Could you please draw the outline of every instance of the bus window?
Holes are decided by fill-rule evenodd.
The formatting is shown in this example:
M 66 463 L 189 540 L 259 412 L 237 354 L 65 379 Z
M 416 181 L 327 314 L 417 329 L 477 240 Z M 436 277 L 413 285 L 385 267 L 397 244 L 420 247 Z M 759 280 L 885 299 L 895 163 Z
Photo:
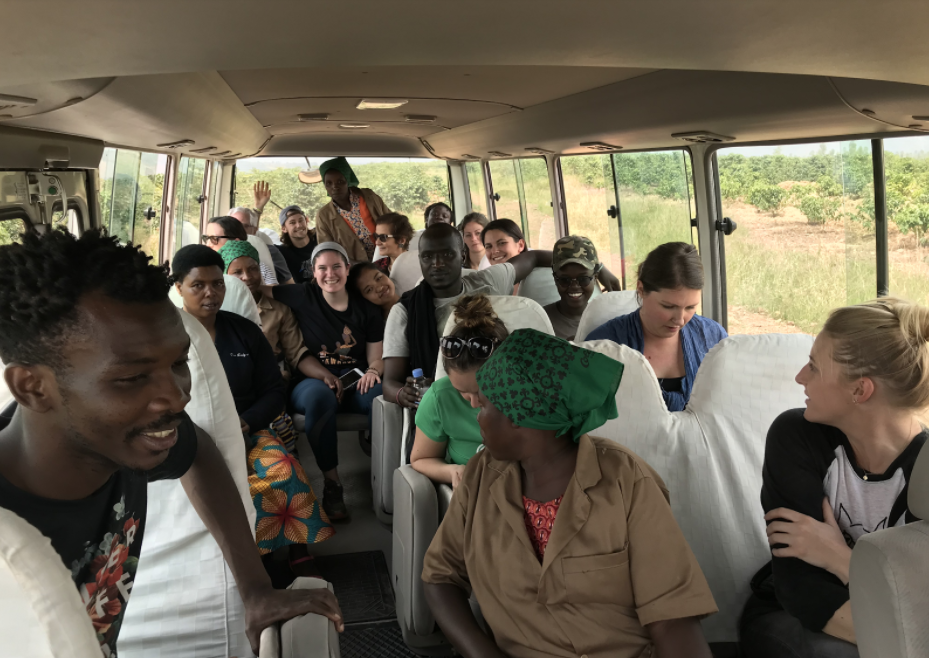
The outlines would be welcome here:
M 690 219 L 695 216 L 691 206 L 693 182 L 689 167 L 689 153 L 683 149 L 665 152 L 617 153 L 612 156 L 619 195 L 626 285 L 629 290 L 636 286 L 638 267 L 651 250 L 667 242 L 694 242 Z
M 106 148 L 99 167 L 100 183 L 100 204 L 103 226 L 107 228 L 110 234 L 116 236 L 122 241 L 141 245 L 144 251 L 152 257 L 155 263 L 159 263 L 163 189 L 168 156 L 125 149 Z M 68 229 L 75 233 L 69 218 Z
M 873 177 L 870 141 L 852 141 L 811 144 L 725 148 L 717 152 L 722 215 L 735 221 L 739 228 L 725 240 L 728 333 L 817 333 L 831 308 L 863 302 L 875 296 L 876 266 L 873 221 L 868 219 L 868 208 L 873 208 Z
M 191 244 L 198 244 L 201 239 L 201 200 L 204 193 L 203 188 L 206 170 L 206 160 L 184 156 L 179 159 L 174 221 L 175 225 L 175 252 L 184 246 Z
M 563 156 L 559 160 L 562 176 L 569 234 L 585 236 L 592 240 L 597 249 L 600 261 L 623 281 L 623 261 L 618 218 L 616 214 L 617 199 L 614 184 L 610 155 Z
M 231 209 L 225 205 L 221 197 L 223 166 L 221 161 L 213 161 L 211 165 L 209 204 L 211 217 L 224 215 Z M 254 204 L 248 203 L 247 207 Z
M 497 218 L 510 218 L 520 224 L 529 246 L 533 248 L 551 248 L 555 241 L 554 217 L 552 208 L 550 187 L 546 164 L 544 158 L 527 158 L 529 159 L 490 161 L 489 166 L 494 194 L 501 198 L 494 201 Z
M 81 221 L 78 213 L 74 208 L 69 208 L 67 214 L 63 215 L 59 209 L 55 211 L 52 219 L 52 223 L 55 228 L 62 228 L 75 235 L 80 235 L 81 231 Z
M 929 258 L 929 137 L 904 137 L 884 139 L 889 261 L 889 291 L 891 295 L 902 297 L 921 304 L 929 304 L 929 279 L 926 275 L 926 263 Z M 873 194 L 865 197 L 862 207 L 866 220 L 873 222 Z
M 424 228 L 425 221 L 424 212 L 428 205 L 441 201 L 451 205 L 447 164 L 441 160 L 425 158 L 356 158 L 348 157 L 348 161 L 357 177 L 361 188 L 369 188 L 381 197 L 388 209 L 408 216 L 414 229 Z M 261 215 L 260 227 L 280 231 L 279 209 L 294 204 L 300 206 L 307 215 L 308 220 L 314 225 L 317 211 L 329 202 L 324 185 L 320 183 L 303 184 L 298 178 L 299 172 L 308 168 L 306 159 L 290 157 L 257 158 L 242 159 L 236 162 L 235 206 L 254 207 L 253 186 L 258 180 L 270 183 L 271 202 Z M 315 169 L 330 157 L 309 157 L 309 166 Z
M 26 225 L 22 219 L 7 219 L 0 222 L 0 246 L 8 245 L 19 241 L 20 236 L 26 229 Z
M 470 191 L 471 212 L 479 212 L 485 215 L 488 215 L 486 186 L 485 185 L 482 166 L 480 162 L 466 162 L 465 167 L 468 178 L 468 183 Z

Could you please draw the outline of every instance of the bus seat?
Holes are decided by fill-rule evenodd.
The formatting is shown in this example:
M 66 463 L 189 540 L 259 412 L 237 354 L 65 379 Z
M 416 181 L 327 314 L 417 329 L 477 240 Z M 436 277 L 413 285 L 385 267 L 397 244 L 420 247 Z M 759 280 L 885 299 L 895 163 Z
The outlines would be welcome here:
M 393 473 L 401 465 L 401 451 L 403 419 L 403 409 L 392 401 L 385 400 L 384 396 L 378 396 L 374 401 L 372 412 L 371 481 L 373 496 L 374 511 L 381 522 L 389 525 L 393 523 L 394 503 Z
M 252 321 L 261 326 L 260 318 L 257 305 L 249 290 L 242 281 L 229 275 L 223 275 L 226 288 L 226 294 L 220 310 L 235 313 Z M 175 286 L 172 285 L 169 290 L 169 298 L 179 308 L 183 308 L 183 301 Z
M 420 229 L 415 231 L 411 240 L 409 250 L 412 251 L 418 251 L 418 248 L 421 237 L 425 229 Z
M 101 658 L 101 649 L 89 617 L 69 572 L 47 538 L 25 520 L 8 510 L 0 508 L 0 655 L 21 658 Z
M 148 512 L 145 538 L 131 597 L 121 631 L 118 648 L 122 658 L 193 658 L 199 655 L 252 657 L 245 633 L 244 609 L 237 587 L 218 546 L 190 503 L 178 480 L 150 483 L 148 491 Z M 244 446 L 233 399 L 219 357 L 207 332 L 195 318 L 182 312 L 181 317 L 192 342 L 189 361 L 191 376 L 191 400 L 186 409 L 192 420 L 212 437 L 223 457 L 238 488 L 250 527 L 254 533 L 256 513 L 249 494 Z M 317 638 L 317 644 L 328 646 L 327 636 Z
M 909 483 L 908 504 L 910 509 L 921 521 L 864 535 L 857 542 L 852 553 L 849 584 L 855 633 L 861 658 L 921 658 L 929 654 L 929 626 L 926 622 L 926 612 L 929 608 L 929 571 L 926 566 L 929 553 L 929 450 L 923 448 L 916 460 Z
M 448 645 L 447 641 L 439 630 L 425 598 L 421 577 L 424 556 L 447 509 L 452 495 L 451 487 L 443 484 L 437 485 L 407 464 L 392 472 L 393 501 L 394 505 L 393 526 L 392 568 L 398 620 L 405 642 L 413 649 L 434 648 Z M 538 303 L 526 297 L 502 296 L 489 296 L 495 311 L 511 332 L 523 328 L 532 328 L 554 336 L 554 331 L 547 314 Z M 436 371 L 436 380 L 447 376 L 440 355 Z M 451 315 L 446 323 L 445 334 L 451 333 L 455 326 L 455 316 Z
M 592 331 L 613 318 L 633 312 L 639 307 L 634 290 L 626 290 L 603 293 L 597 298 L 591 298 L 580 320 L 574 342 L 584 341 Z
M 701 622 L 708 642 L 738 642 L 738 621 L 750 591 L 750 579 L 770 557 L 760 499 L 765 441 L 770 424 L 784 410 L 803 406 L 804 394 L 793 378 L 807 360 L 813 337 L 808 335 L 730 336 L 713 348 L 701 364 L 686 411 L 668 413 L 652 368 L 638 351 L 606 340 L 589 341 L 582 346 L 608 354 L 626 365 L 617 396 L 618 417 L 590 433 L 612 439 L 635 451 L 661 475 L 669 489 L 672 510 L 713 591 L 719 612 Z
M 417 286 L 422 279 L 422 273 L 417 250 L 412 249 L 401 254 L 396 258 L 391 268 L 390 278 L 394 281 L 397 294 L 401 295 Z
M 554 280 L 551 267 L 537 267 L 519 284 L 518 295 L 535 301 L 542 307 L 560 300 L 560 295 Z
M 5 382 L 3 375 L 6 366 L 0 360 L 0 409 L 5 409 L 13 400 L 13 396 Z

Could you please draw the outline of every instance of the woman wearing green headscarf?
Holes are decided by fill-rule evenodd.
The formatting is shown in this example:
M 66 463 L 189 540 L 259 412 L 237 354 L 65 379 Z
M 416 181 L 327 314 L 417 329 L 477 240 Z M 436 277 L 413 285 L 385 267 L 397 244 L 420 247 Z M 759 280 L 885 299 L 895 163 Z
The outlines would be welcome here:
M 319 171 L 331 202 L 319 209 L 316 219 L 316 226 L 318 242 L 335 242 L 345 248 L 352 263 L 372 260 L 375 248 L 376 221 L 378 217 L 391 212 L 377 194 L 368 188 L 359 188 L 359 181 L 344 156 L 325 161 L 320 167 Z
M 641 656 L 711 658 L 698 619 L 717 611 L 710 589 L 671 512 L 664 482 L 645 462 L 620 444 L 586 434 L 617 416 L 615 397 L 624 368 L 620 362 L 534 330 L 522 329 L 510 335 L 477 373 L 480 427 L 485 449 L 469 461 L 441 526 L 426 555 L 422 577 L 433 616 L 461 656 L 486 658 L 585 655 L 589 658 L 637 658 Z M 468 603 L 468 591 L 473 591 L 492 633 L 485 634 L 475 621 Z

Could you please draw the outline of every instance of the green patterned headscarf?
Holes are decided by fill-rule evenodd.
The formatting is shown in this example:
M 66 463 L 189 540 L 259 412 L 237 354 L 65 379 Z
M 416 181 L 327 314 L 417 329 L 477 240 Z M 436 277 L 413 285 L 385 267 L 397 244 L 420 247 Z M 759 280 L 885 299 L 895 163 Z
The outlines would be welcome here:
M 577 347 L 565 341 L 532 329 L 521 329 L 512 333 L 477 372 L 477 381 L 481 391 L 499 410 L 518 426 L 536 429 L 554 430 L 559 437 L 569 433 L 575 442 L 585 433 L 618 416 L 615 397 L 623 372 L 623 364 L 599 353 Z
M 248 242 L 239 240 L 229 240 L 219 249 L 218 253 L 222 258 L 225 265 L 224 273 L 228 272 L 229 267 L 234 260 L 240 257 L 245 256 L 253 258 L 258 263 L 260 263 L 260 258 L 257 249 Z
M 320 176 L 324 179 L 327 172 L 331 170 L 335 170 L 341 173 L 346 180 L 349 187 L 359 187 L 359 182 L 354 172 L 345 157 L 338 157 L 324 162 L 320 165 L 319 170 Z

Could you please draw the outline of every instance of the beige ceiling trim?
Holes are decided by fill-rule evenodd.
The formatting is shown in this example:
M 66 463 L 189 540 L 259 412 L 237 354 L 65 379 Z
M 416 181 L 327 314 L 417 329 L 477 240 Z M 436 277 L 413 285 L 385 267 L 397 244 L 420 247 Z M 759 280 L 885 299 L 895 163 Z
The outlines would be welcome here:
M 525 108 L 507 103 L 488 100 L 457 98 L 431 97 L 423 97 L 403 96 L 402 99 L 410 101 L 443 101 L 467 103 L 486 104 L 504 107 L 516 111 L 521 111 Z M 259 100 L 243 104 L 247 109 L 264 103 L 282 101 L 317 100 L 341 100 L 358 98 L 359 101 L 363 99 L 356 95 L 350 96 L 339 95 L 341 96 L 304 96 L 284 97 Z M 365 110 L 364 111 L 376 112 L 380 110 Z
M 300 126 L 310 129 L 305 132 L 318 132 L 311 129 L 318 124 L 325 130 L 330 130 L 337 132 L 345 130 L 338 127 L 340 123 L 392 124 L 398 126 L 403 126 L 407 128 L 419 127 L 426 128 L 433 128 L 438 132 L 444 130 L 451 130 L 451 127 L 442 125 L 436 123 L 408 121 L 386 120 L 352 119 L 347 118 L 345 119 L 329 119 L 323 120 L 293 121 L 276 122 L 268 124 L 262 124 L 265 129 L 275 134 L 273 130 L 268 130 L 276 126 Z

